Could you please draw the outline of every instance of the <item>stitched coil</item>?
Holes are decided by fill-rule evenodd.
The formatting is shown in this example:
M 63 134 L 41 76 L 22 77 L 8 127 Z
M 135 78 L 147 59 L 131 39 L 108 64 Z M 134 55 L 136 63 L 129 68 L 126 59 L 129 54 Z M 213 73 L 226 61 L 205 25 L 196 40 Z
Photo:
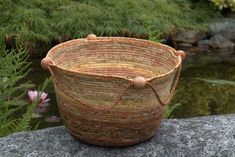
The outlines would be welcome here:
M 171 47 L 158 43 L 139 39 L 120 37 L 97 37 L 92 34 L 86 38 L 73 40 L 62 43 L 52 48 L 41 62 L 42 67 L 50 71 L 54 83 L 58 106 L 66 127 L 71 135 L 78 139 L 88 143 L 105 146 L 123 146 L 130 145 L 142 142 L 152 137 L 159 126 L 164 112 L 165 107 L 170 101 L 176 87 L 180 74 L 182 61 L 185 57 L 185 53 L 180 50 L 177 51 Z

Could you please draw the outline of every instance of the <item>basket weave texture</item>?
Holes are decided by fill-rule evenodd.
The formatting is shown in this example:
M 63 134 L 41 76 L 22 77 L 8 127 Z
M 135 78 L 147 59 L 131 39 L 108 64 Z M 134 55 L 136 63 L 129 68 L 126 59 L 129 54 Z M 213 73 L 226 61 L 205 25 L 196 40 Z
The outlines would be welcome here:
M 139 39 L 120 37 L 98 37 L 90 34 L 87 38 L 71 40 L 60 44 L 51 49 L 41 63 L 43 68 L 49 69 L 52 76 L 55 88 L 57 101 L 61 116 L 68 131 L 76 138 L 85 142 L 97 145 L 108 146 L 123 146 L 130 145 L 142 142 L 153 136 L 160 124 L 164 111 L 165 107 L 169 102 L 174 92 L 179 76 L 181 66 L 182 58 L 184 58 L 184 53 L 162 44 L 154 42 Z

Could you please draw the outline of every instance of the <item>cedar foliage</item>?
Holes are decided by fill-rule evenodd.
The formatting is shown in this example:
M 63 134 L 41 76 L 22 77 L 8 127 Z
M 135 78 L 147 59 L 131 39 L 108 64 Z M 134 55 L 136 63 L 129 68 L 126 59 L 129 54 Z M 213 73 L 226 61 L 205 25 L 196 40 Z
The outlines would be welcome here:
M 200 1 L 194 2 L 190 0 L 120 0 L 118 1 L 104 0 L 49 0 L 45 1 L 37 0 L 10 0 L 6 1 L 0 1 L 0 10 L 1 16 L 0 31 L 2 30 L 6 36 L 16 36 L 16 44 L 22 40 L 26 48 L 36 48 L 35 43 L 39 42 L 49 44 L 53 41 L 61 42 L 70 39 L 84 37 L 91 33 L 94 33 L 99 36 L 124 36 L 142 38 L 148 39 L 148 31 L 145 25 L 146 17 L 151 20 L 152 27 L 158 32 L 164 33 L 179 28 L 206 29 L 208 22 L 216 13 L 208 1 Z

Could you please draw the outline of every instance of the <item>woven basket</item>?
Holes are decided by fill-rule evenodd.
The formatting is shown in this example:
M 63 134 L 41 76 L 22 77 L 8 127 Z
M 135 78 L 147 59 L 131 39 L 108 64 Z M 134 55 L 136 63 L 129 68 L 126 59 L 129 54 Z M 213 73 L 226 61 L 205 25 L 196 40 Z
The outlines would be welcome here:
M 153 136 L 160 124 L 164 111 L 165 107 L 169 102 L 175 89 L 179 77 L 182 59 L 186 56 L 183 51 L 178 51 L 165 45 L 154 42 L 139 39 L 120 37 L 98 37 L 90 34 L 87 38 L 68 41 L 60 44 L 51 49 L 41 63 L 42 67 L 49 70 L 52 76 L 55 88 L 57 100 L 61 116 L 68 131 L 76 138 L 85 142 L 97 145 L 108 146 L 123 146 L 130 145 L 142 142 Z

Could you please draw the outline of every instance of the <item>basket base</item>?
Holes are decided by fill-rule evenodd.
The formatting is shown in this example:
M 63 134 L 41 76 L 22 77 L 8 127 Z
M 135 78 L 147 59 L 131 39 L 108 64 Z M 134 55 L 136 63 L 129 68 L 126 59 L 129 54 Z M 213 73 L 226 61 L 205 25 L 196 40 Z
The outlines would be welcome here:
M 142 143 L 147 141 L 151 139 L 154 135 L 155 134 L 152 134 L 142 139 L 135 140 L 133 139 L 129 140 L 125 140 L 111 139 L 94 138 L 87 138 L 87 137 L 85 138 L 81 136 L 75 134 L 69 131 L 70 135 L 77 140 L 78 140 L 87 144 L 90 144 L 98 146 L 109 147 L 122 147 L 134 145 Z

